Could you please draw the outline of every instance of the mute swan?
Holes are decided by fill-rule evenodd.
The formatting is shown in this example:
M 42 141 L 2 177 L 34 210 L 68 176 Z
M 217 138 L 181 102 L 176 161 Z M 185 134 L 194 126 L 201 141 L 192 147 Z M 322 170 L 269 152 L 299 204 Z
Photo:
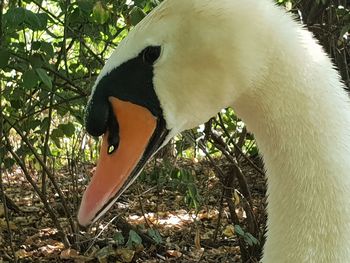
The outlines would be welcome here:
M 177 133 L 205 122 L 222 108 L 231 106 L 254 134 L 266 165 L 268 181 L 268 207 L 267 237 L 262 262 L 267 263 L 341 263 L 350 262 L 350 108 L 349 99 L 330 60 L 312 35 L 270 0 L 165 0 L 131 31 L 108 60 L 97 79 L 87 108 L 86 125 L 88 132 L 96 136 L 104 134 L 100 157 L 96 172 L 83 197 L 77 220 L 82 225 L 88 225 L 103 215 L 120 195 L 135 179 L 148 159 Z

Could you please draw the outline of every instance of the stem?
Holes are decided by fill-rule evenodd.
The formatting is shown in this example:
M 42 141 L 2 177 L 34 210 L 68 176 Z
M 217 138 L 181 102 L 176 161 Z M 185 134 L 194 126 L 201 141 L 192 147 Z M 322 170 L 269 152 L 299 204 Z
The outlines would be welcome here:
M 11 250 L 13 257 L 14 262 L 16 263 L 17 261 L 17 257 L 15 251 L 15 249 L 13 243 L 13 238 L 11 229 L 10 224 L 8 209 L 7 203 L 7 199 L 5 194 L 3 182 L 3 166 L 2 164 L 4 163 L 2 159 L 5 156 L 0 155 L 0 186 L 1 198 L 3 202 L 4 213 L 6 221 L 6 225 L 9 236 L 9 241 Z M 0 150 L 3 146 L 3 121 L 4 121 L 2 113 L 3 112 L 2 99 L 3 101 L 2 89 L 3 83 L 0 77 Z M 2 20 L 3 16 L 4 0 L 0 0 L 0 47 L 2 47 L 3 33 L 2 27 L 3 29 Z
M 81 95 L 87 96 L 88 94 L 82 89 L 79 86 L 75 85 L 75 83 L 65 76 L 59 73 L 58 71 L 46 66 L 41 67 L 46 70 L 56 76 L 62 80 L 66 81 L 69 86 L 66 86 L 65 84 L 64 88 L 71 91 Z M 7 50 L 10 54 L 28 63 L 30 63 L 29 59 L 23 57 L 17 53 L 14 52 L 10 50 Z
M 33 154 L 36 159 L 42 167 L 45 172 L 53 185 L 54 188 L 59 196 L 62 203 L 63 209 L 68 220 L 70 224 L 72 232 L 75 233 L 75 226 L 67 204 L 66 199 L 63 194 L 59 186 L 56 181 L 54 176 L 42 160 L 33 146 L 28 140 L 27 138 L 18 127 L 14 126 L 13 127 L 21 138 L 22 140 L 28 147 Z M 3 116 L 6 121 L 11 124 L 11 123 L 7 118 Z
M 41 200 L 45 208 L 49 214 L 51 219 L 58 230 L 66 247 L 69 247 L 70 245 L 69 241 L 64 231 L 59 222 L 54 210 L 51 207 L 46 198 L 40 190 L 38 186 L 37 186 L 35 182 L 30 175 L 30 174 L 26 168 L 25 164 L 20 158 L 12 149 L 10 146 L 8 139 L 7 141 L 8 149 L 11 154 L 16 161 L 16 162 L 21 168 L 27 180 L 32 186 L 34 190 L 37 194 Z
M 48 145 L 50 136 L 50 132 L 52 120 L 52 115 L 53 109 L 52 107 L 54 94 L 53 90 L 54 88 L 54 84 L 52 88 L 52 93 L 51 93 L 49 105 L 48 120 L 48 125 L 44 141 L 43 152 L 43 161 L 46 166 L 47 164 L 47 156 L 49 147 Z M 42 192 L 44 196 L 46 196 L 47 190 L 47 185 L 46 180 L 47 176 L 44 170 L 42 172 Z
M 36 114 L 43 112 L 48 109 L 50 109 L 50 107 L 51 106 L 47 106 L 33 112 L 29 113 L 28 114 L 23 116 L 17 120 L 12 124 L 9 124 L 9 128 L 4 132 L 7 132 L 12 128 L 18 124 L 20 122 Z M 63 104 L 76 100 L 84 98 L 86 96 L 82 96 L 78 95 L 79 96 L 74 97 L 64 100 L 58 102 L 52 105 L 51 107 L 54 108 Z

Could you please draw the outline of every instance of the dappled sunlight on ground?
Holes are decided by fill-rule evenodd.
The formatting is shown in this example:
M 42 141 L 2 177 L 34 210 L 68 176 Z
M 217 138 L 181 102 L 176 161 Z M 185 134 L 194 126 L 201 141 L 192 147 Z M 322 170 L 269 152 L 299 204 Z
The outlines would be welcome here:
M 166 228 L 173 228 L 175 227 L 180 228 L 187 224 L 187 225 L 193 222 L 196 217 L 194 214 L 190 214 L 185 210 L 181 209 L 176 211 L 170 212 L 162 212 L 155 214 L 157 213 L 146 213 L 145 216 L 131 215 L 129 217 L 129 222 L 133 224 L 141 224 L 145 222 L 145 218 L 154 225 L 159 226 Z
M 133 186 L 129 188 L 108 212 L 99 220 L 88 229 L 77 231 L 75 235 L 67 235 L 73 247 L 65 247 L 61 237 L 39 198 L 33 191 L 32 186 L 28 183 L 20 169 L 15 169 L 6 172 L 3 176 L 6 193 L 21 209 L 20 213 L 9 212 L 9 226 L 12 232 L 14 248 L 17 256 L 24 261 L 57 262 L 88 262 L 92 260 L 117 259 L 121 262 L 192 262 L 196 261 L 211 262 L 240 262 L 240 253 L 234 227 L 231 223 L 229 211 L 225 203 L 220 213 L 220 200 L 222 187 L 212 169 L 198 162 L 191 163 L 186 160 L 184 164 L 196 182 L 196 193 L 198 197 L 198 209 L 190 205 L 188 198 L 189 188 L 192 182 L 177 181 L 171 177 L 160 183 L 148 181 L 149 177 L 140 178 Z M 92 170 L 90 165 L 78 171 L 74 180 L 79 183 L 75 189 L 72 185 L 72 173 L 68 170 L 62 170 L 55 175 L 68 204 L 71 218 L 76 223 L 76 214 L 84 187 L 80 180 L 88 180 L 82 176 Z M 58 221 L 66 233 L 71 233 L 71 227 L 58 196 L 49 184 L 47 188 L 47 195 L 48 203 L 55 212 Z M 5 246 L 9 235 L 3 209 L 0 209 L 0 245 Z M 235 208 L 238 219 L 243 222 L 247 216 L 240 205 L 239 197 Z M 41 190 L 41 175 L 34 170 L 30 171 L 34 181 Z M 257 214 L 263 208 L 261 199 L 257 198 L 254 210 Z M 7 244 L 5 253 L 11 254 L 10 248 Z M 0 258 L 6 258 L 6 254 L 0 253 Z M 150 236 L 150 240 L 145 239 L 145 235 Z M 149 175 L 153 172 L 148 166 Z

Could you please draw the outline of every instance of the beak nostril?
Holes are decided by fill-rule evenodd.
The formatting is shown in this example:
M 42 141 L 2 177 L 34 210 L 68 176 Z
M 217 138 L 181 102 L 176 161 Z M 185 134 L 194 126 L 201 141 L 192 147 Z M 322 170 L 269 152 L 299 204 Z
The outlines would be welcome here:
M 118 148 L 119 144 L 119 126 L 116 117 L 115 117 L 112 109 L 110 108 L 109 116 L 108 121 L 108 143 L 107 154 L 112 154 Z
M 108 154 L 112 154 L 117 148 L 117 146 L 112 144 L 111 143 L 108 147 L 107 152 Z

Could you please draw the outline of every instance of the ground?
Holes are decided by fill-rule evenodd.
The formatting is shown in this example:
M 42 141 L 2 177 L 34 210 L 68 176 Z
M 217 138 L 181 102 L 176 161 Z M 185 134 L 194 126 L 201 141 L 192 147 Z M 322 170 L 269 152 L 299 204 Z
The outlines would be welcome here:
M 4 173 L 3 180 L 6 195 L 19 207 L 21 211 L 8 210 L 7 221 L 2 204 L 0 206 L 0 262 L 12 262 L 14 252 L 20 262 L 180 262 L 241 262 L 240 244 L 237 236 L 245 233 L 232 224 L 230 212 L 222 194 L 223 187 L 210 164 L 205 161 L 179 159 L 166 165 L 163 161 L 153 160 L 133 186 L 128 189 L 108 213 L 100 220 L 88 229 L 80 229 L 76 222 L 76 214 L 87 177 L 93 172 L 93 166 L 89 164 L 76 166 L 70 165 L 54 174 L 68 204 L 69 215 L 67 215 L 58 195 L 53 193 L 51 186 L 47 188 L 48 205 L 54 210 L 57 220 L 55 224 L 19 168 L 15 168 Z M 263 177 L 248 165 L 243 170 L 251 192 L 254 217 L 262 234 L 265 221 L 264 206 L 265 183 Z M 246 213 L 243 208 L 241 195 L 237 190 L 232 197 L 235 207 L 235 211 L 241 226 L 244 230 L 247 223 Z M 70 246 L 65 245 L 64 239 L 57 229 L 58 223 L 65 233 Z M 41 175 L 35 173 L 34 167 L 31 172 L 36 184 L 41 187 L 38 179 Z M 226 163 L 222 160 L 216 160 L 223 171 L 228 171 Z M 249 248 L 249 239 L 245 245 Z M 12 247 L 9 245 L 12 236 Z M 252 257 L 251 262 L 257 262 Z

